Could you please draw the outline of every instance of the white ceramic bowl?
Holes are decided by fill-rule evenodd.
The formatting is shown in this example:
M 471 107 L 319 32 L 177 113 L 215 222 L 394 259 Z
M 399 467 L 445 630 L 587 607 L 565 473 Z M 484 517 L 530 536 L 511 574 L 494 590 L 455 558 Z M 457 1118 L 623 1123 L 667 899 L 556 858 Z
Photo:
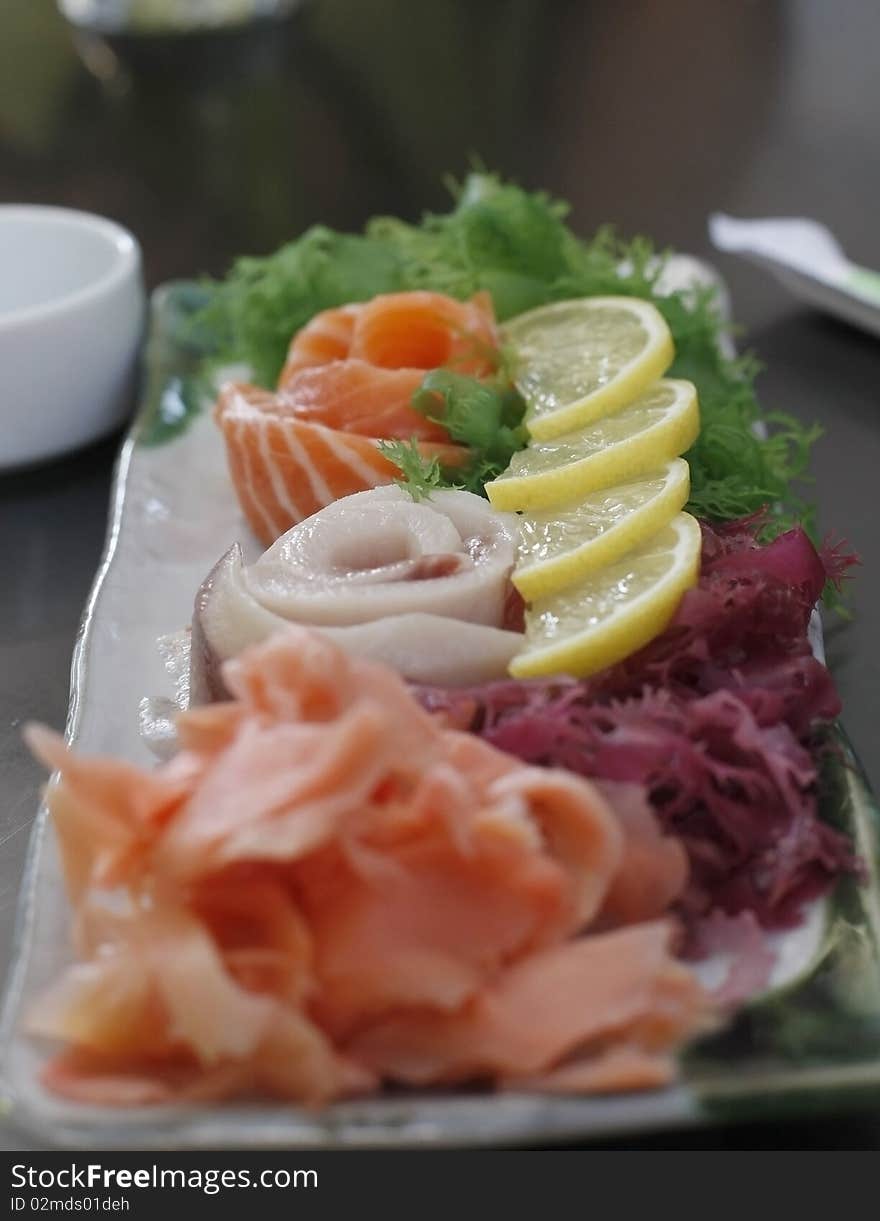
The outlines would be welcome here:
M 109 433 L 121 423 L 131 406 L 132 384 L 144 322 L 145 304 L 139 245 L 128 231 L 107 219 L 79 211 L 35 205 L 1 205 L 0 210 L 0 471 L 56 456 Z

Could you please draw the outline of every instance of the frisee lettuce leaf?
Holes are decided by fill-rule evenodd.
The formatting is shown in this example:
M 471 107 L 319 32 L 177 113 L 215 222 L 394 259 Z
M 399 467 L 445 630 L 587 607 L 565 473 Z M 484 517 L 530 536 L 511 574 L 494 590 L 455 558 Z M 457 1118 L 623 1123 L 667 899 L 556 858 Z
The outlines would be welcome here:
M 421 452 L 415 440 L 394 439 L 379 442 L 379 449 L 401 470 L 401 477 L 394 481 L 403 488 L 417 501 L 430 497 L 431 492 L 439 488 L 454 486 L 453 481 L 442 471 L 437 457 L 428 457 Z
M 398 482 L 420 500 L 436 487 L 458 488 L 484 495 L 484 484 L 502 473 L 507 467 L 513 454 L 526 445 L 527 434 L 523 421 L 526 408 L 524 398 L 502 377 L 480 380 L 444 368 L 427 372 L 412 399 L 412 406 L 427 418 L 443 425 L 453 441 L 467 447 L 468 457 L 463 465 L 443 468 L 437 459 L 423 456 L 415 443 L 400 441 L 380 442 L 380 449 L 401 469 L 402 477 Z
M 198 319 L 200 328 L 213 334 L 219 359 L 247 362 L 262 385 L 275 384 L 291 335 L 318 311 L 387 292 L 426 288 L 464 299 L 481 289 L 490 291 L 500 320 L 553 300 L 603 294 L 624 294 L 653 300 L 669 324 L 678 353 L 670 375 L 693 380 L 700 396 L 702 432 L 686 456 L 692 469 L 690 511 L 718 521 L 750 513 L 765 505 L 772 506 L 774 532 L 798 520 L 811 525 L 811 509 L 795 486 L 805 477 L 811 446 L 819 432 L 780 412 L 762 413 L 753 390 L 757 367 L 750 358 L 728 359 L 718 345 L 724 327 L 713 290 L 662 295 L 657 291 L 664 260 L 645 237 L 622 242 L 609 227 L 601 230 L 583 242 L 565 225 L 566 205 L 540 192 L 528 192 L 487 173 L 473 173 L 454 187 L 455 207 L 447 214 L 426 216 L 417 225 L 386 216 L 371 220 L 362 235 L 344 235 L 316 226 L 269 257 L 240 259 L 224 281 L 209 286 L 210 300 Z M 445 473 L 426 464 L 412 445 L 398 453 L 418 483 L 445 483 Z M 767 435 L 758 435 L 756 427 L 763 419 Z

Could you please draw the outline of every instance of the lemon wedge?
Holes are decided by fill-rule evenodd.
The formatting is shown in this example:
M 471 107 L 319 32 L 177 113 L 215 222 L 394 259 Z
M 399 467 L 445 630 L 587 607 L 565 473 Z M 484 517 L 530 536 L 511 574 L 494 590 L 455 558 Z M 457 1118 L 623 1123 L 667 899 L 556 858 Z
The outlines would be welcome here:
M 545 597 L 575 582 L 603 565 L 612 563 L 667 524 L 686 504 L 690 489 L 689 466 L 682 458 L 675 458 L 659 469 L 633 481 L 590 494 L 571 506 L 521 516 L 518 561 L 512 575 L 513 583 L 527 601 Z
M 502 336 L 514 353 L 515 381 L 528 406 L 526 423 L 533 438 L 550 439 L 584 426 L 619 409 L 638 396 L 669 369 L 674 356 L 673 342 L 666 321 L 651 302 L 625 297 L 596 297 L 553 303 L 518 316 L 504 326 Z
M 698 576 L 702 536 L 698 522 L 689 514 L 679 513 L 660 531 L 616 562 L 552 596 L 537 600 L 526 614 L 525 647 L 510 664 L 510 673 L 517 678 L 539 677 L 563 673 L 584 677 L 617 662 L 643 646 L 665 629 L 685 591 L 694 584 Z
M 484 486 L 493 507 L 502 510 L 527 510 L 568 505 L 599 489 L 632 480 L 656 468 L 688 449 L 699 432 L 699 412 L 695 387 L 688 381 L 663 379 L 633 403 L 583 429 L 546 442 L 535 442 L 514 455 L 504 474 Z

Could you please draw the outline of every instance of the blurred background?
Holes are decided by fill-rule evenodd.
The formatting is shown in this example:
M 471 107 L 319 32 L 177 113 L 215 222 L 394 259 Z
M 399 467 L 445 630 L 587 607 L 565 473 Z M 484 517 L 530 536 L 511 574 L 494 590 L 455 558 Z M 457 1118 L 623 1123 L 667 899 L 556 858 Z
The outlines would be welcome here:
M 222 269 L 235 252 L 268 250 L 314 221 L 354 228 L 376 210 L 410 215 L 446 204 L 443 174 L 462 171 L 471 154 L 529 186 L 542 185 L 571 201 L 575 227 L 587 232 L 610 218 L 625 232 L 649 231 L 660 243 L 701 251 L 708 205 L 744 214 L 806 210 L 835 224 L 854 258 L 877 257 L 874 209 L 865 195 L 847 188 L 875 158 L 877 7 L 871 0 L 737 0 L 429 0 L 61 0 L 67 11 L 113 31 L 112 12 L 131 12 L 129 31 L 102 39 L 64 23 L 55 0 L 4 0 L 0 17 L 0 186 L 3 196 L 97 208 L 134 229 L 145 248 L 151 279 Z M 232 14 L 229 27 L 172 35 L 174 11 L 210 17 L 225 8 Z M 276 3 L 287 19 L 235 22 L 234 12 Z
M 880 150 L 878 146 L 880 6 L 873 0 L 396 0 L 63 0 L 11 0 L 0 0 L 0 201 L 55 203 L 102 213 L 131 228 L 143 246 L 148 285 L 201 272 L 221 274 L 236 254 L 267 252 L 315 221 L 356 229 L 374 212 L 412 217 L 447 204 L 444 174 L 462 174 L 472 157 L 531 188 L 542 187 L 571 201 L 573 227 L 587 235 L 602 222 L 714 260 L 728 280 L 743 342 L 767 364 L 759 386 L 763 400 L 826 427 L 814 463 L 821 526 L 849 538 L 865 560 L 852 596 L 853 622 L 829 628 L 829 656 L 843 695 L 847 724 L 878 785 L 876 712 L 880 704 L 880 540 L 875 511 L 880 451 L 880 343 L 846 326 L 804 309 L 762 271 L 710 251 L 705 219 L 716 208 L 741 216 L 807 215 L 828 223 L 854 261 L 880 269 Z M 7 865 L 0 872 L 0 916 L 10 911 L 39 773 L 20 748 L 18 724 L 32 715 L 59 725 L 64 720 L 70 648 L 103 542 L 110 478 L 118 437 L 60 463 L 0 478 L 0 533 L 21 577 L 0 591 L 0 783 L 9 795 L 1 818 Z

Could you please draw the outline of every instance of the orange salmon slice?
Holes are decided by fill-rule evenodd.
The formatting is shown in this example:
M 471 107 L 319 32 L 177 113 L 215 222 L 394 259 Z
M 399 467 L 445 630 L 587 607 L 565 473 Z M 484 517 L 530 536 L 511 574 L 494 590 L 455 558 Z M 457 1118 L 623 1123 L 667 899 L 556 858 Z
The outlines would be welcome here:
M 339 498 L 396 480 L 401 472 L 379 449 L 380 440 L 413 440 L 425 457 L 437 457 L 444 466 L 463 466 L 469 450 L 451 442 L 447 430 L 412 407 L 412 398 L 428 370 L 444 366 L 479 378 L 493 373 L 499 342 L 491 296 L 482 292 L 463 302 L 432 291 L 415 291 L 381 295 L 364 304 L 352 304 L 320 312 L 294 335 L 276 393 L 241 384 L 224 387 L 215 408 L 215 418 L 223 433 L 231 478 L 244 515 L 259 540 L 268 546 L 288 529 Z
M 426 291 L 414 291 L 379 295 L 363 305 L 354 304 L 321 312 L 293 336 L 278 388 L 286 391 L 291 380 L 300 370 L 354 357 L 381 368 L 426 370 L 448 365 L 477 376 L 491 373 L 499 340 L 490 294 L 480 292 L 464 303 L 442 294 Z
M 304 421 L 375 438 L 391 439 L 395 438 L 447 442 L 450 437 L 443 426 L 427 418 L 411 406 L 412 395 L 418 390 L 424 375 L 420 368 L 387 369 L 374 366 L 361 359 L 348 359 L 303 369 L 290 377 L 285 386 L 284 395 L 295 415 Z
M 380 440 L 300 420 L 284 398 L 254 386 L 232 383 L 223 388 L 214 415 L 223 433 L 231 477 L 244 515 L 256 537 L 267 546 L 295 525 L 341 497 L 393 482 L 401 472 L 379 449 Z M 418 442 L 420 451 L 427 457 L 437 457 L 445 465 L 458 465 L 465 454 L 462 446 L 432 442 Z

